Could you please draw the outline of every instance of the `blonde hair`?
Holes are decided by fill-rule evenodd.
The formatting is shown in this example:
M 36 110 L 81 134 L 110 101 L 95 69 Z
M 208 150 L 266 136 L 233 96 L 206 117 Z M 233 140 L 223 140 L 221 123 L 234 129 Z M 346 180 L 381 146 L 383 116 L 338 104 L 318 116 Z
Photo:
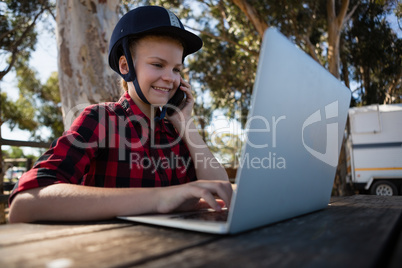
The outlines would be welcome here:
M 121 78 L 120 82 L 120 86 L 122 90 L 127 91 L 128 91 L 128 85 L 126 81 L 122 78 Z
M 183 54 L 185 50 L 185 42 L 180 39 L 179 37 L 167 34 L 161 33 L 155 33 L 153 34 L 148 34 L 146 35 L 133 37 L 129 39 L 130 49 L 130 51 L 132 58 L 135 58 L 135 54 L 137 43 L 138 45 L 139 40 L 146 38 L 152 39 L 161 38 L 165 38 L 176 41 L 177 42 L 183 46 Z M 125 91 L 128 91 L 128 85 L 126 81 L 121 77 L 120 84 L 121 89 Z

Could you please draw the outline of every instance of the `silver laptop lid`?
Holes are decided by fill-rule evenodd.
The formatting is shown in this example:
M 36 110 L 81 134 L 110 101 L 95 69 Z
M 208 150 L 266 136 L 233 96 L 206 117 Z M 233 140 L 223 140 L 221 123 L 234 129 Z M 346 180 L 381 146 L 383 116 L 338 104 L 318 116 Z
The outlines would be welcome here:
M 351 91 L 325 69 L 275 29 L 270 27 L 265 33 L 261 50 L 257 74 L 247 126 L 247 139 L 243 148 L 236 179 L 237 191 L 233 199 L 229 218 L 230 232 L 233 233 L 300 215 L 326 207 L 330 198 L 351 97 Z

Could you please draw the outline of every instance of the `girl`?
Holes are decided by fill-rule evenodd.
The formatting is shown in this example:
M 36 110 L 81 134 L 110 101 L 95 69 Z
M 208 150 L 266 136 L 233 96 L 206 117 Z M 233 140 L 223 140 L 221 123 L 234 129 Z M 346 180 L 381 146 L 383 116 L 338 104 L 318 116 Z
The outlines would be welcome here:
M 112 218 L 117 216 L 150 213 L 164 213 L 210 207 L 218 211 L 225 205 L 229 206 L 232 193 L 232 189 L 225 171 L 209 150 L 198 133 L 191 116 L 194 101 L 190 84 L 181 77 L 184 58 L 200 49 L 203 43 L 199 37 L 185 30 L 178 18 L 171 12 L 161 7 L 153 6 L 145 6 L 133 10 L 124 15 L 115 27 L 111 38 L 109 52 L 109 64 L 124 80 L 125 92 L 118 102 L 93 105 L 85 109 L 69 128 L 35 164 L 33 168 L 22 176 L 10 196 L 10 222 L 27 222 L 43 220 L 66 221 L 98 220 Z M 179 94 L 181 90 L 187 97 L 180 103 L 175 103 L 174 112 L 167 115 L 167 121 L 164 117 L 171 99 Z

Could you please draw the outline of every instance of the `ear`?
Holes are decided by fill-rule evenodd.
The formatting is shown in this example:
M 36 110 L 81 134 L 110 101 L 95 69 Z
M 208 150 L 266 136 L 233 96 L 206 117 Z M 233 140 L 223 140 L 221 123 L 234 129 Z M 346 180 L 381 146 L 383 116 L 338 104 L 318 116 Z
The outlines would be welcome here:
M 127 61 L 125 56 L 121 56 L 119 59 L 119 67 L 120 73 L 124 75 L 128 73 L 129 71 L 129 69 Z

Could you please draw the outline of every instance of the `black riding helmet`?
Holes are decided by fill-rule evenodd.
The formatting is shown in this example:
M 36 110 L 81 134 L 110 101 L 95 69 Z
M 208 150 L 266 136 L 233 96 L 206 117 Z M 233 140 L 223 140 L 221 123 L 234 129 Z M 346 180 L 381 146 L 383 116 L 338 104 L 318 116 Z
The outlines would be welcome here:
M 156 34 L 170 35 L 173 37 L 178 37 L 184 44 L 183 61 L 186 56 L 199 50 L 203 44 L 201 39 L 196 35 L 184 29 L 183 25 L 175 14 L 165 8 L 157 6 L 143 6 L 132 10 L 125 14 L 118 22 L 114 29 L 110 40 L 109 49 L 109 66 L 115 71 L 127 82 L 133 81 L 137 93 L 144 103 L 149 104 L 142 92 L 138 83 L 129 47 L 129 39 L 133 37 L 138 37 L 150 34 Z M 126 58 L 129 69 L 129 73 L 124 75 L 120 73 L 119 66 L 119 59 L 123 54 Z

